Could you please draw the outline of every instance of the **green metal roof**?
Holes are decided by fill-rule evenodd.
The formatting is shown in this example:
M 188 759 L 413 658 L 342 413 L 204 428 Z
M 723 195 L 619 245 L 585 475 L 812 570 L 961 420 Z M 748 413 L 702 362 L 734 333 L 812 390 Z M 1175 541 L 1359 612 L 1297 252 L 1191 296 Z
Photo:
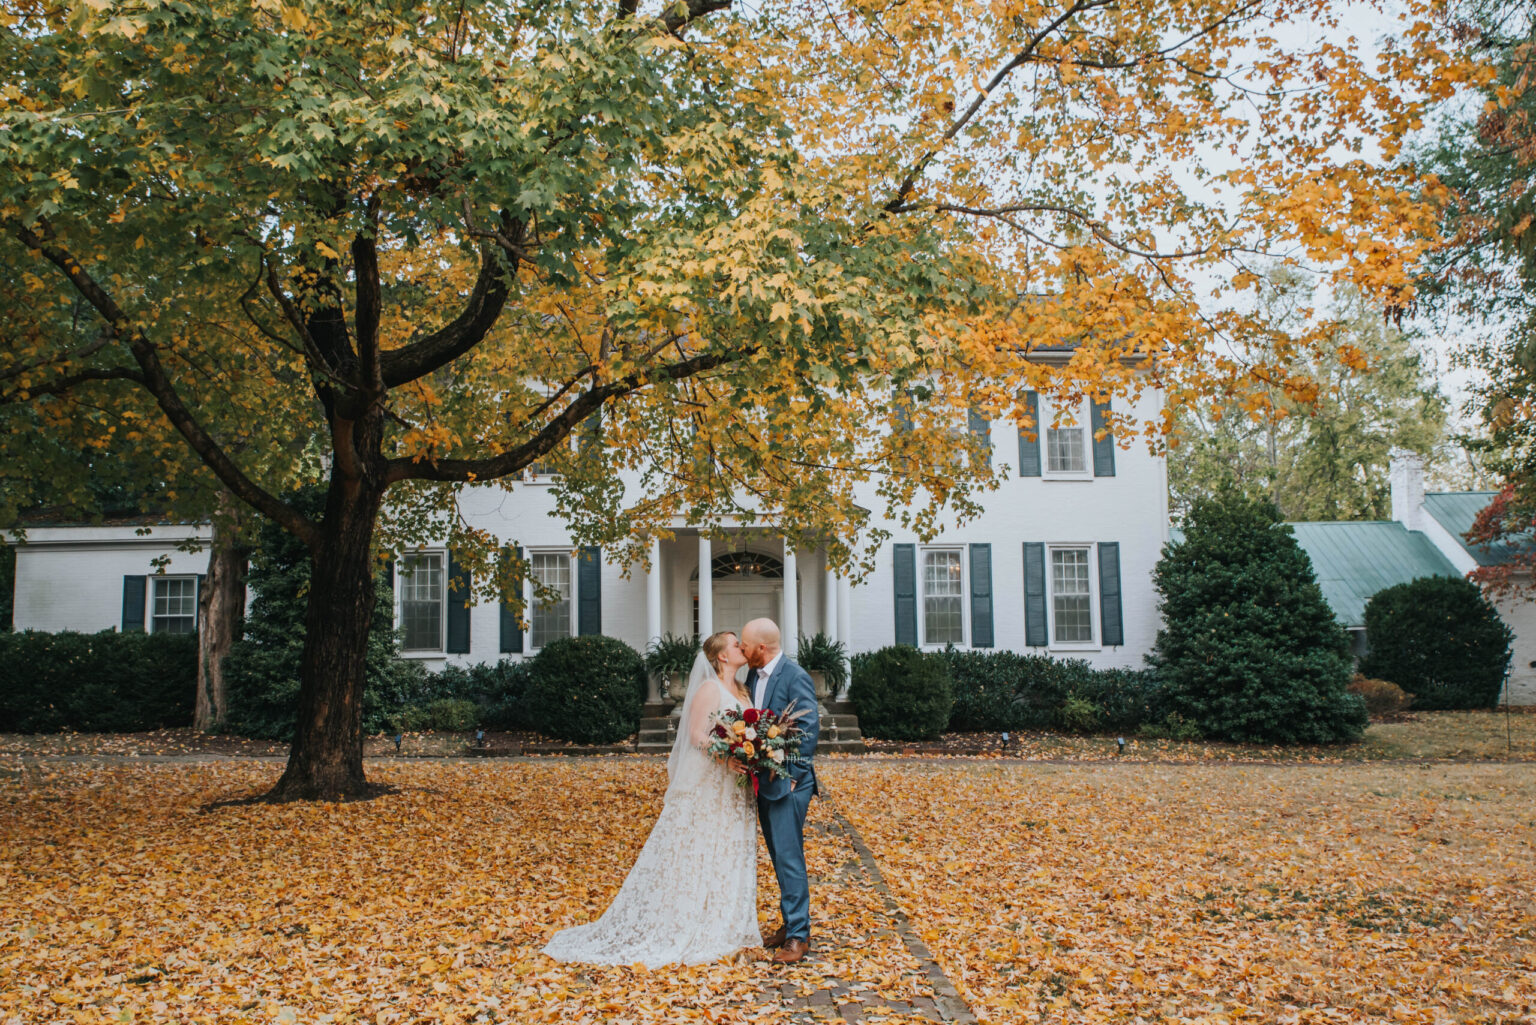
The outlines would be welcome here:
M 1499 565 L 1511 561 L 1518 555 L 1529 550 L 1533 542 L 1528 536 L 1522 541 L 1506 542 L 1473 546 L 1465 539 L 1466 532 L 1470 530 L 1477 515 L 1486 507 L 1496 494 L 1492 491 L 1471 491 L 1467 492 L 1434 492 L 1425 494 L 1425 510 L 1458 541 L 1481 566 Z
M 1384 588 L 1426 576 L 1459 576 L 1455 568 L 1423 533 L 1408 530 L 1397 521 L 1375 521 L 1367 522 L 1291 522 L 1296 539 L 1311 560 L 1319 584 L 1337 619 L 1348 628 L 1362 627 L 1364 607 L 1373 595 Z

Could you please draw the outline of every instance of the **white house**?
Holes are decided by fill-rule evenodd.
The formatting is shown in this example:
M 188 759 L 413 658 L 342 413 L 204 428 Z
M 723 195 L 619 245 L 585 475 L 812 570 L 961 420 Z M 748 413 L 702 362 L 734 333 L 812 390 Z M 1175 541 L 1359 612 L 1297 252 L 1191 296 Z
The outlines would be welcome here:
M 1009 465 L 1009 479 L 987 497 L 983 515 L 925 542 L 893 526 L 874 573 L 856 585 L 834 575 L 820 546 L 797 551 L 760 531 L 726 528 L 704 533 L 683 521 L 672 525 L 674 537 L 651 544 L 651 571 L 629 574 L 593 549 L 574 550 L 546 480 L 534 477 L 464 491 L 460 509 L 469 523 L 522 550 L 534 578 L 563 597 L 556 603 L 530 607 L 525 629 L 496 602 L 463 603 L 449 581 L 458 573 L 446 548 L 430 547 L 400 556 L 392 576 L 405 656 L 436 666 L 530 656 L 554 636 L 602 632 L 640 648 L 665 633 L 702 635 L 764 614 L 778 619 L 788 635 L 824 633 L 856 652 L 905 641 L 929 648 L 1009 649 L 1085 659 L 1099 666 L 1140 666 L 1159 628 L 1151 573 L 1169 533 L 1165 463 L 1139 442 L 1124 449 L 1094 435 L 1103 413 L 1085 403 L 1054 427 L 1055 411 L 1034 396 L 1042 426 L 1038 437 L 1025 436 L 1008 423 L 971 425 L 990 434 L 993 462 Z M 206 526 L 154 526 L 143 534 L 131 527 L 34 527 L 17 550 L 16 630 L 183 629 L 186 610 L 195 616 L 197 578 L 207 559 L 175 551 L 185 538 L 207 538 Z M 1130 411 L 1137 420 L 1160 415 L 1161 395 L 1148 391 Z M 151 565 L 155 558 L 169 559 L 162 574 Z

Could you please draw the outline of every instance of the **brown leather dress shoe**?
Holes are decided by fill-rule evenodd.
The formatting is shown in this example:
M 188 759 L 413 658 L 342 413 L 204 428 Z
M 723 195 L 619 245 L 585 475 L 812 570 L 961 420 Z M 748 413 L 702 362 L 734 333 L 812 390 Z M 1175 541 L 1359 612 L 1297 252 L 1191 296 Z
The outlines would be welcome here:
M 762 943 L 764 947 L 770 949 L 782 946 L 785 942 L 787 933 L 786 926 L 782 924 L 771 932 L 764 935 L 762 939 Z
M 807 940 L 798 938 L 791 938 L 786 940 L 772 958 L 773 962 L 779 964 L 790 964 L 798 962 L 804 958 L 809 950 L 809 944 Z

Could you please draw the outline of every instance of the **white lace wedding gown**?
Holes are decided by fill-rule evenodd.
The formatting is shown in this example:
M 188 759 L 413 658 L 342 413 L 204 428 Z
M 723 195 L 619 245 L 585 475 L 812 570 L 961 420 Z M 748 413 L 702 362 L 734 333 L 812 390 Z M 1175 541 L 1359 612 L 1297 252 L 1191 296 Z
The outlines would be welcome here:
M 697 964 L 715 961 L 761 941 L 756 917 L 757 825 L 751 790 L 736 785 L 736 775 L 698 750 L 717 709 L 744 706 L 713 675 L 690 686 L 669 768 L 670 781 L 662 811 L 614 901 L 598 920 L 558 932 L 543 950 L 556 960 L 597 964 L 643 964 L 652 968 L 670 964 Z

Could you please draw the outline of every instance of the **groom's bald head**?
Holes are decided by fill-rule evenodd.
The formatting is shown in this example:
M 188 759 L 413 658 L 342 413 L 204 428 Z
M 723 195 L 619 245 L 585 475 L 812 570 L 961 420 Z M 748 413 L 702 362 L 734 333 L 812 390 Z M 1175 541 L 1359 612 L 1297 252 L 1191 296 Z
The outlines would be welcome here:
M 781 635 L 778 625 L 770 619 L 760 618 L 750 621 L 744 625 L 741 632 L 741 647 L 750 666 L 760 669 L 780 653 Z

